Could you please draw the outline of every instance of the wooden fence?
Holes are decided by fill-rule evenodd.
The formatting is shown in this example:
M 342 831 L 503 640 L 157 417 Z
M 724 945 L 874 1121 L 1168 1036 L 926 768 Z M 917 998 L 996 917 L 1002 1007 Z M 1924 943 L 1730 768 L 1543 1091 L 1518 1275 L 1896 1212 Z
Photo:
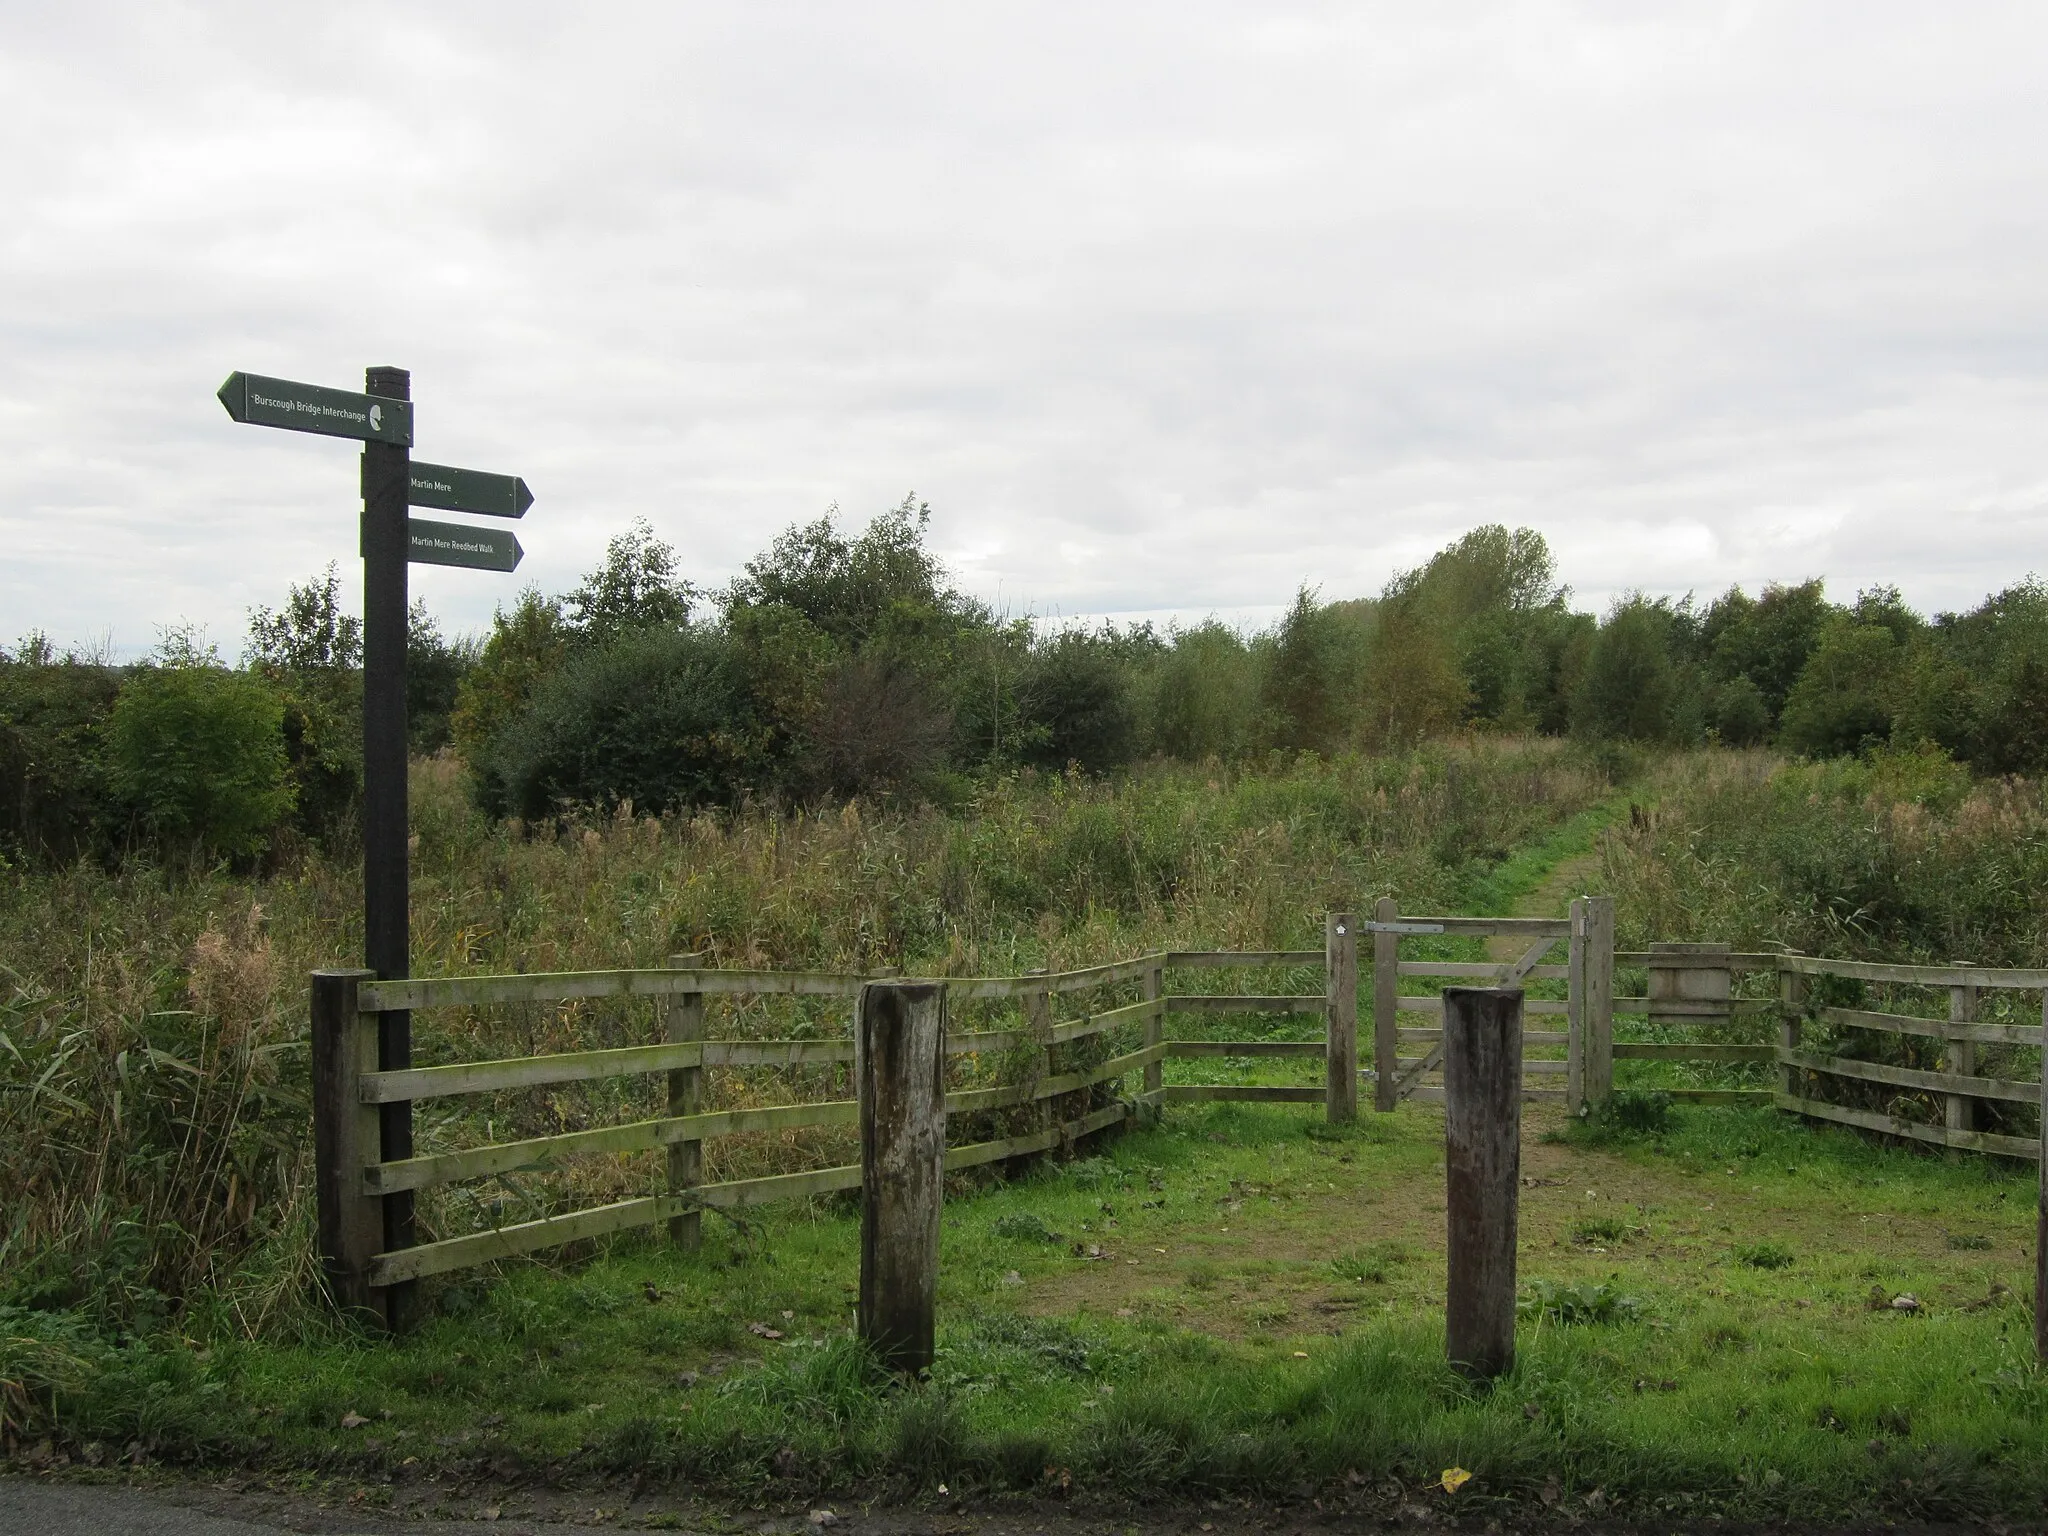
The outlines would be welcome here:
M 2020 1104 L 2048 1114 L 2048 1070 L 2001 1076 L 1980 1071 L 1980 1049 L 1987 1047 L 2010 1070 L 2012 1047 L 2041 1048 L 2048 1023 L 2048 970 L 1995 969 L 1964 965 L 1932 966 L 1843 961 L 1788 955 L 1778 958 L 1782 1014 L 1775 1055 L 1782 1077 L 1774 1102 L 1799 1115 L 1952 1148 L 2036 1161 L 2041 1156 L 2041 1134 L 2016 1136 L 1978 1128 L 1981 1107 Z M 2005 999 L 2009 1013 L 2019 994 L 2041 992 L 2040 1023 L 1985 1020 L 1980 1016 L 1988 995 Z M 1814 1091 L 1826 1080 L 1875 1089 L 1868 1097 L 1889 1100 L 1883 1107 L 1826 1100 Z M 1934 1066 L 1874 1059 L 1884 1045 L 1909 1049 L 1922 1040 Z M 1816 1051 L 1805 1037 L 1808 1027 L 1827 1031 L 1832 1049 Z M 1857 1007 L 1829 1002 L 1828 992 L 1855 993 Z M 1930 1111 L 1940 1109 L 1939 1123 L 1904 1110 Z
M 666 1223 L 676 1240 L 694 1245 L 702 1213 L 855 1189 L 862 1181 L 858 1163 L 718 1182 L 700 1182 L 703 1142 L 724 1135 L 857 1125 L 858 1100 L 845 1098 L 760 1108 L 704 1109 L 704 1073 L 713 1068 L 852 1065 L 856 1044 L 847 1039 L 705 1039 L 705 999 L 781 996 L 855 998 L 869 977 L 849 974 L 718 970 L 681 956 L 665 969 L 380 981 L 365 971 L 321 971 L 311 978 L 320 1253 L 340 1304 L 390 1312 L 394 1289 L 421 1278 L 620 1231 Z M 1015 1027 L 948 1033 L 948 1057 L 1030 1056 L 1016 1080 L 947 1092 L 948 1117 L 1000 1110 L 1035 1110 L 1036 1123 L 1007 1135 L 946 1148 L 949 1172 L 1065 1147 L 1158 1105 L 1219 1100 L 1323 1104 L 1336 1119 L 1355 1114 L 1357 1079 L 1355 1036 L 1356 934 L 1343 916 L 1332 917 L 1325 951 L 1164 952 L 1067 972 L 1010 977 L 942 978 L 950 1003 L 999 1002 L 1016 1007 Z M 645 1045 L 379 1071 L 379 1020 L 387 1014 L 463 1006 L 566 1003 L 593 999 L 652 999 L 658 1004 L 660 1038 Z M 560 1167 L 578 1155 L 667 1152 L 664 1192 L 425 1242 L 406 1242 L 410 1196 L 436 1186 Z M 619 1124 L 417 1155 L 385 1156 L 385 1147 L 410 1147 L 410 1107 L 437 1099 L 653 1074 L 667 1075 L 666 1114 Z M 1325 1081 L 1312 1085 L 1163 1083 L 1164 1060 L 1220 1058 L 1320 1057 Z M 1264 1041 L 1168 1040 L 1163 1031 L 1168 1015 L 1311 1014 L 1323 1021 L 1320 1038 Z M 1310 967 L 1337 981 L 1303 994 L 1167 993 L 1166 973 Z M 1137 1043 L 1089 1066 L 1059 1070 L 1049 1053 L 1120 1030 L 1135 1034 Z M 1104 1104 L 1086 1100 L 1136 1074 L 1137 1088 Z
M 1375 1108 L 1388 1112 L 1406 1098 L 1442 1102 L 1442 996 L 1402 990 L 1402 980 L 1473 979 L 1481 984 L 1562 983 L 1563 997 L 1528 998 L 1526 1012 L 1564 1027 L 1524 1031 L 1523 1096 L 1585 1106 L 1612 1093 L 1616 1060 L 1776 1066 L 1778 1088 L 1677 1087 L 1674 1098 L 1768 1102 L 1804 1116 L 1963 1149 L 2035 1159 L 2040 1140 L 1979 1127 L 1978 1103 L 2041 1103 L 2042 1081 L 1978 1074 L 1977 1047 L 2041 1046 L 2044 1026 L 1978 1018 L 1983 993 L 2042 990 L 2048 1023 L 2048 971 L 1881 965 L 1677 943 L 1617 953 L 1612 899 L 1579 898 L 1564 920 L 1403 916 L 1385 899 L 1368 922 L 1331 913 L 1322 951 L 1161 952 L 1077 970 L 1014 977 L 942 978 L 950 1006 L 982 1001 L 1016 1009 L 1013 1025 L 947 1034 L 948 1058 L 1003 1058 L 1007 1080 L 945 1093 L 948 1117 L 1015 1110 L 1009 1133 L 946 1147 L 948 1172 L 1054 1150 L 1168 1104 L 1220 1101 L 1321 1104 L 1332 1122 L 1354 1117 L 1361 1077 L 1373 1081 Z M 854 1097 L 751 1108 L 705 1109 L 705 1072 L 723 1068 L 801 1068 L 854 1063 L 854 1039 L 706 1039 L 707 998 L 855 997 L 871 976 L 709 969 L 682 955 L 664 969 L 380 981 L 360 970 L 313 975 L 315 1132 L 321 1254 L 338 1302 L 389 1311 L 400 1287 L 428 1276 L 638 1227 L 666 1224 L 677 1242 L 695 1245 L 702 1213 L 854 1189 L 862 1182 L 858 1163 L 703 1183 L 703 1143 L 739 1134 L 857 1125 Z M 606 998 L 654 1000 L 660 1038 L 622 1048 L 378 1070 L 380 1021 L 385 1015 L 459 1006 L 568 1003 Z M 665 1153 L 663 1192 L 418 1243 L 411 1238 L 413 1193 L 439 1186 L 557 1168 L 579 1155 Z M 410 1106 L 436 1099 L 653 1074 L 666 1075 L 665 1113 L 617 1124 L 414 1155 Z M 1166 1060 L 1320 1058 L 1320 1083 L 1165 1083 Z M 1248 1014 L 1318 1018 L 1316 1037 L 1256 1040 L 1167 1038 L 1168 1018 Z M 1168 973 L 1318 969 L 1319 989 L 1289 994 L 1167 991 Z M 1822 984 L 1947 993 L 1946 1017 L 1809 1002 L 1810 988 Z M 1941 1125 L 1889 1107 L 1829 1101 L 1814 1091 L 1824 1078 L 1940 1098 Z M 1403 959 L 1401 945 L 1423 939 L 1512 939 L 1517 958 L 1495 961 Z M 1939 1068 L 1877 1060 L 1858 1044 L 1878 1034 L 1938 1041 Z M 1372 1066 L 1358 1063 L 1357 1004 L 1360 935 L 1371 935 Z M 1728 1034 L 1740 1018 L 1775 1016 L 1777 1044 L 1683 1036 Z M 1742 977 L 1775 975 L 1775 996 L 1737 996 Z M 1643 1018 L 1643 1040 L 1614 1040 L 1615 1017 Z M 1809 1023 L 1837 1036 L 1830 1052 L 1806 1048 Z M 1641 995 L 1616 995 L 1616 972 L 1645 976 Z M 1098 1059 L 1082 1065 L 1058 1059 L 1086 1041 Z

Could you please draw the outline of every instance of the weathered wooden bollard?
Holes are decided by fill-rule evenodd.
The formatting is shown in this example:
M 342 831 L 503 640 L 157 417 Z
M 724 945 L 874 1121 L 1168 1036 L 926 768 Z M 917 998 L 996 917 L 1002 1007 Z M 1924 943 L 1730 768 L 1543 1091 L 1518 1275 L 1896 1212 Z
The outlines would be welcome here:
M 1520 988 L 1445 988 L 1443 994 L 1448 1234 L 1447 1355 L 1454 1368 L 1473 1379 L 1491 1379 L 1513 1368 L 1519 1177 L 1519 1132 L 1523 1039 L 1523 993 Z
M 860 993 L 855 1065 L 861 1139 L 862 1207 L 858 1334 L 890 1370 L 906 1373 L 922 1372 L 933 1362 L 938 1259 L 945 1151 L 944 1053 L 947 1022 L 947 989 L 943 982 L 869 982 Z

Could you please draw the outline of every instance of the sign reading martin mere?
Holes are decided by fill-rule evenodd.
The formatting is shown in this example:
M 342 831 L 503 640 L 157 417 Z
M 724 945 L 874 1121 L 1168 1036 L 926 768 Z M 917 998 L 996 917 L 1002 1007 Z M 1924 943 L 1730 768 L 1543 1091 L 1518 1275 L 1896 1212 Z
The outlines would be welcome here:
M 409 447 L 414 437 L 411 402 L 238 372 L 232 373 L 216 394 L 236 422 Z
M 522 518 L 534 499 L 523 478 L 412 461 L 409 466 L 409 500 L 411 505 L 511 518 Z

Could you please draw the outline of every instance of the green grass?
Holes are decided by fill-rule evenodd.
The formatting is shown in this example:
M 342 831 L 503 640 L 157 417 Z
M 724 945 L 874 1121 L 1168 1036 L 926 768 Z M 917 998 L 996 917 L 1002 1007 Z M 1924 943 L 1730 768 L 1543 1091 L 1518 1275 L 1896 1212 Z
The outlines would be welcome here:
M 1270 1495 L 1308 1487 L 1428 1483 L 1452 1465 L 1474 1472 L 1465 1505 L 1556 1495 L 1567 1508 L 1794 1518 L 2020 1512 L 2048 1493 L 2048 1397 L 2032 1364 L 2026 1289 L 2032 1179 L 1992 1163 L 1948 1164 L 1746 1111 L 1678 1109 L 1666 1134 L 1592 1145 L 1563 1123 L 1526 1144 L 1521 1263 L 1526 1301 L 1516 1371 L 1489 1391 L 1468 1388 L 1442 1366 L 1441 1117 L 1413 1107 L 1332 1138 L 1300 1110 L 1219 1104 L 1185 1111 L 1081 1161 L 950 1193 L 942 1240 L 940 1357 L 928 1383 L 901 1387 L 876 1374 L 850 1339 L 858 1222 L 841 1201 L 785 1209 L 744 1227 L 713 1220 L 698 1256 L 639 1239 L 557 1265 L 519 1264 L 440 1288 L 420 1330 L 393 1342 L 315 1326 L 298 1340 L 119 1350 L 61 1404 L 74 1441 L 150 1439 L 161 1456 L 323 1470 L 422 1494 L 427 1478 L 630 1473 L 740 1499 L 771 1488 L 876 1496 L 1033 1490 Z M 1762 1268 L 1744 1258 L 1797 1232 L 1795 1264 Z M 1955 1230 L 1984 1237 L 1985 1248 L 1950 1246 Z
M 851 1341 L 858 1226 L 844 1200 L 777 1208 L 738 1225 L 714 1215 L 694 1257 L 642 1236 L 430 1286 L 428 1321 L 396 1342 L 350 1333 L 303 1305 L 304 1271 L 272 1258 L 268 1289 L 234 1281 L 152 1300 L 149 1269 L 97 1234 L 49 1276 L 96 1300 L 93 1314 L 0 1307 L 0 1415 L 79 1450 L 140 1444 L 163 1458 L 347 1477 L 377 1500 L 430 1512 L 445 1488 L 594 1475 L 670 1482 L 726 1498 L 1044 1491 L 1255 1495 L 1428 1489 L 1452 1465 L 1472 1471 L 1460 1508 L 1536 1500 L 1568 1514 L 1833 1520 L 2038 1513 L 2048 1492 L 2048 1399 L 2031 1357 L 2032 1172 L 1982 1158 L 1949 1163 L 1759 1111 L 1672 1106 L 1677 1076 L 1637 1072 L 1611 1113 L 1584 1123 L 1533 1110 L 1522 1170 L 1520 1363 L 1492 1390 L 1473 1390 L 1442 1366 L 1442 1119 L 1417 1105 L 1334 1132 L 1307 1110 L 1229 1105 L 1183 1108 L 1081 1160 L 948 1189 L 937 1368 L 908 1387 L 879 1377 Z M 437 968 L 489 968 L 542 938 L 561 947 L 540 965 L 641 961 L 709 935 L 732 962 L 836 965 L 881 952 L 952 970 L 1095 959 L 1162 942 L 1312 947 L 1321 910 L 1392 888 L 1406 910 L 1512 911 L 1559 866 L 1599 846 L 1607 881 L 1688 922 L 1653 935 L 1755 941 L 1722 917 L 1764 922 L 1746 866 L 1796 870 L 1803 804 L 1756 787 L 1743 760 L 1713 758 L 1640 827 L 1600 838 L 1621 809 L 1565 776 L 1539 793 L 1424 763 L 1412 792 L 1354 767 L 1214 785 L 1183 775 L 1127 791 L 1042 784 L 962 818 L 595 828 L 580 841 L 528 844 L 452 824 L 424 835 L 420 918 Z M 288 1050 L 296 971 L 350 899 L 331 869 L 308 866 L 258 890 L 222 881 L 182 893 L 83 874 L 16 883 L 9 952 L 41 958 L 0 1021 L 13 1040 L 61 1042 L 90 1018 L 112 1038 L 178 1028 L 287 1043 L 276 1104 L 227 1128 L 299 1126 Z M 239 1209 L 227 1183 L 197 1203 L 255 1225 L 255 1257 L 308 1251 L 304 1187 L 285 1179 Z M 257 893 L 273 905 L 270 933 L 180 969 L 180 946 Z M 1317 1063 L 1217 1058 L 1167 1063 L 1168 1081 L 1319 1081 Z M 1255 1039 L 1314 1035 L 1305 1016 L 1177 1017 L 1172 1034 Z M 40 1147 L 96 1146 L 98 1120 L 48 1110 Z M 1771 829 L 1770 858 L 1702 856 L 1739 842 L 1730 817 Z M 1276 971 L 1233 978 L 1248 993 L 1317 991 L 1320 977 Z M 834 1034 L 844 1018 L 800 1011 L 739 1028 Z M 1477 958 L 1477 941 L 1421 940 L 1415 958 Z M 527 1029 L 622 1029 L 635 1021 L 564 1016 Z M 2001 821 L 1965 801 L 1957 828 L 2003 837 Z M 197 1120 L 165 1097 L 165 1145 Z M 98 932 L 88 986 L 75 934 Z M 11 1285 L 42 1272 L 0 1252 Z M 1941 952 L 2007 953 L 1961 937 Z M 1894 808 L 1897 838 L 1923 833 Z
M 1602 832 L 1627 815 L 1631 802 L 1630 793 L 1622 792 L 1585 808 L 1495 863 L 1474 866 L 1461 884 L 1457 911 L 1476 916 L 1515 916 L 1517 904 L 1540 888 L 1547 877 L 1560 865 L 1592 853 Z

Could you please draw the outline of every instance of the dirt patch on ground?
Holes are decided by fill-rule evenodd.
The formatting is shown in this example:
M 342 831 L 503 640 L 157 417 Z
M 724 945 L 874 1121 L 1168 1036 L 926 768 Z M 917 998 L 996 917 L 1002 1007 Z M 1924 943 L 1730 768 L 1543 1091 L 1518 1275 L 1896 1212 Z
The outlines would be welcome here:
M 1736 1297 L 1789 1314 L 1819 1306 L 1853 1311 L 1902 1264 L 1939 1272 L 1936 1295 L 1955 1305 L 1976 1305 L 2028 1265 L 2031 1217 L 1993 1184 L 1965 1204 L 1929 1198 L 1900 1204 L 1898 1194 L 1743 1159 L 1709 1165 L 1694 1157 L 1651 1157 L 1571 1147 L 1554 1139 L 1565 1115 L 1558 1105 L 1525 1107 L 1519 1221 L 1522 1276 L 1567 1282 L 1602 1280 L 1708 1298 Z M 1232 1340 L 1300 1343 L 1300 1335 L 1336 1335 L 1359 1316 L 1442 1308 L 1445 1222 L 1440 1113 L 1412 1105 L 1393 1118 L 1398 1143 L 1373 1148 L 1368 1177 L 1355 1161 L 1319 1148 L 1277 1159 L 1266 1181 L 1239 1179 L 1202 1195 L 1169 1220 L 1093 1237 L 1076 1262 L 1034 1281 L 1023 1306 L 1044 1316 L 1083 1313 L 1157 1319 Z
M 0 1511 L 29 1514 L 51 1503 L 76 1520 L 103 1505 L 107 1529 L 219 1532 L 210 1521 L 237 1521 L 236 1530 L 323 1533 L 331 1536 L 427 1536 L 450 1531 L 532 1536 L 573 1527 L 689 1531 L 714 1536 L 1252 1536 L 1286 1536 L 1424 1529 L 1481 1532 L 1659 1533 L 1701 1529 L 1697 1522 L 1590 1521 L 1583 1515 L 1534 1515 L 1489 1504 L 1461 1510 L 1439 1490 L 1381 1485 L 1299 1500 L 1224 1500 L 1151 1503 L 1017 1499 L 970 1503 L 941 1498 L 894 1506 L 799 1498 L 740 1506 L 718 1505 L 622 1482 L 540 1488 L 505 1487 L 476 1490 L 456 1511 L 433 1515 L 367 1507 L 363 1489 L 344 1482 L 230 1480 L 63 1487 L 38 1500 L 35 1487 L 0 1478 Z M 1884 1531 L 1889 1536 L 1952 1536 L 1986 1527 L 1908 1522 L 1848 1527 L 1753 1525 L 1715 1521 L 1711 1529 L 1723 1533 Z

